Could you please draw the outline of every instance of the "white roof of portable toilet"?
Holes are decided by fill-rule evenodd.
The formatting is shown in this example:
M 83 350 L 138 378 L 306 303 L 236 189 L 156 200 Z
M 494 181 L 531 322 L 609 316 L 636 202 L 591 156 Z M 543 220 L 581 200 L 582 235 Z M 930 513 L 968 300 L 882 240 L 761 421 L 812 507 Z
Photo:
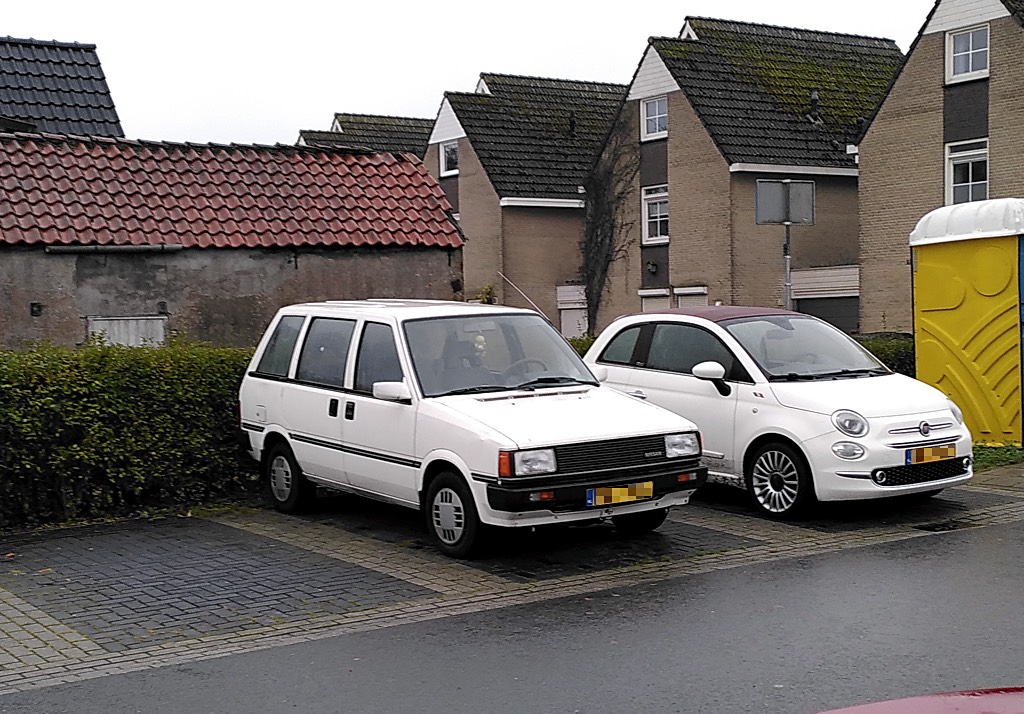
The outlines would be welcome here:
M 909 245 L 914 246 L 995 237 L 1024 235 L 1024 199 L 1014 198 L 1004 198 L 958 204 L 939 208 L 925 215 L 910 234 Z

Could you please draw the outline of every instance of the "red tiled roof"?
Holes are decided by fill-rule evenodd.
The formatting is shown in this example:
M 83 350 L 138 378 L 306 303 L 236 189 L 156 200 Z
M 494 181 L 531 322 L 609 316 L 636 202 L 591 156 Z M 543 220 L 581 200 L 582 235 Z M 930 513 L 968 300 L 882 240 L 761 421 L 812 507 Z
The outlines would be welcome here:
M 198 145 L 50 135 L 0 134 L 0 244 L 91 245 L 180 245 L 184 247 L 401 246 L 461 247 L 460 232 L 450 218 L 451 208 L 440 187 L 417 158 L 407 154 L 370 153 L 287 146 Z

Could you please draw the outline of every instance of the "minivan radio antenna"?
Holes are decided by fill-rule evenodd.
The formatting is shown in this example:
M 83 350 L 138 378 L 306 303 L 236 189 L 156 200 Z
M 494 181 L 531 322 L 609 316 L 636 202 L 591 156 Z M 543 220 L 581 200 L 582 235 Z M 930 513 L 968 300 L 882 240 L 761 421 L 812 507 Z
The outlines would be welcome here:
M 508 278 L 500 271 L 498 271 L 498 275 L 507 282 L 539 313 L 544 314 L 544 312 L 521 290 Z

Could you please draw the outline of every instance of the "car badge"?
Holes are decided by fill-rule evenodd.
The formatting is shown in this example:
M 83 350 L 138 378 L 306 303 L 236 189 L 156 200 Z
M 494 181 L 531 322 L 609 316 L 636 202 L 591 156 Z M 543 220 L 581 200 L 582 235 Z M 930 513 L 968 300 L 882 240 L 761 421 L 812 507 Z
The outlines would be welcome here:
M 930 434 L 931 428 L 928 422 L 920 422 L 919 429 L 921 435 L 926 437 Z
M 645 452 L 644 456 L 647 458 L 653 458 L 658 457 L 662 455 L 662 452 L 658 451 L 654 451 L 652 452 Z

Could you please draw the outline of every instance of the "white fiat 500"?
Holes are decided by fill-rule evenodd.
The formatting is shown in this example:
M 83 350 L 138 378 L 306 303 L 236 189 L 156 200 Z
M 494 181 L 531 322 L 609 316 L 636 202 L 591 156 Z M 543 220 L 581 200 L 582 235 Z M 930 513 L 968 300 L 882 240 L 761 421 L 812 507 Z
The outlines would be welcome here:
M 621 317 L 604 330 L 584 358 L 590 366 L 607 368 L 607 383 L 638 399 L 663 406 L 695 421 L 703 436 L 704 460 L 709 469 L 709 480 L 745 486 L 758 510 L 771 517 L 794 517 L 816 500 L 868 499 L 907 494 L 933 495 L 948 487 L 963 484 L 972 477 L 972 439 L 957 405 L 932 386 L 893 372 L 846 334 L 817 318 L 784 310 L 717 305 Z
M 528 526 L 609 518 L 622 531 L 639 534 L 661 526 L 670 506 L 685 504 L 707 475 L 700 463 L 700 435 L 692 421 L 603 386 L 549 322 L 535 312 L 505 307 L 438 301 L 374 300 L 293 305 L 279 310 L 255 352 L 240 388 L 240 436 L 252 456 L 260 460 L 273 504 L 286 513 L 302 509 L 315 494 L 316 484 L 424 510 L 430 535 L 442 553 L 466 558 L 478 543 L 483 526 Z

